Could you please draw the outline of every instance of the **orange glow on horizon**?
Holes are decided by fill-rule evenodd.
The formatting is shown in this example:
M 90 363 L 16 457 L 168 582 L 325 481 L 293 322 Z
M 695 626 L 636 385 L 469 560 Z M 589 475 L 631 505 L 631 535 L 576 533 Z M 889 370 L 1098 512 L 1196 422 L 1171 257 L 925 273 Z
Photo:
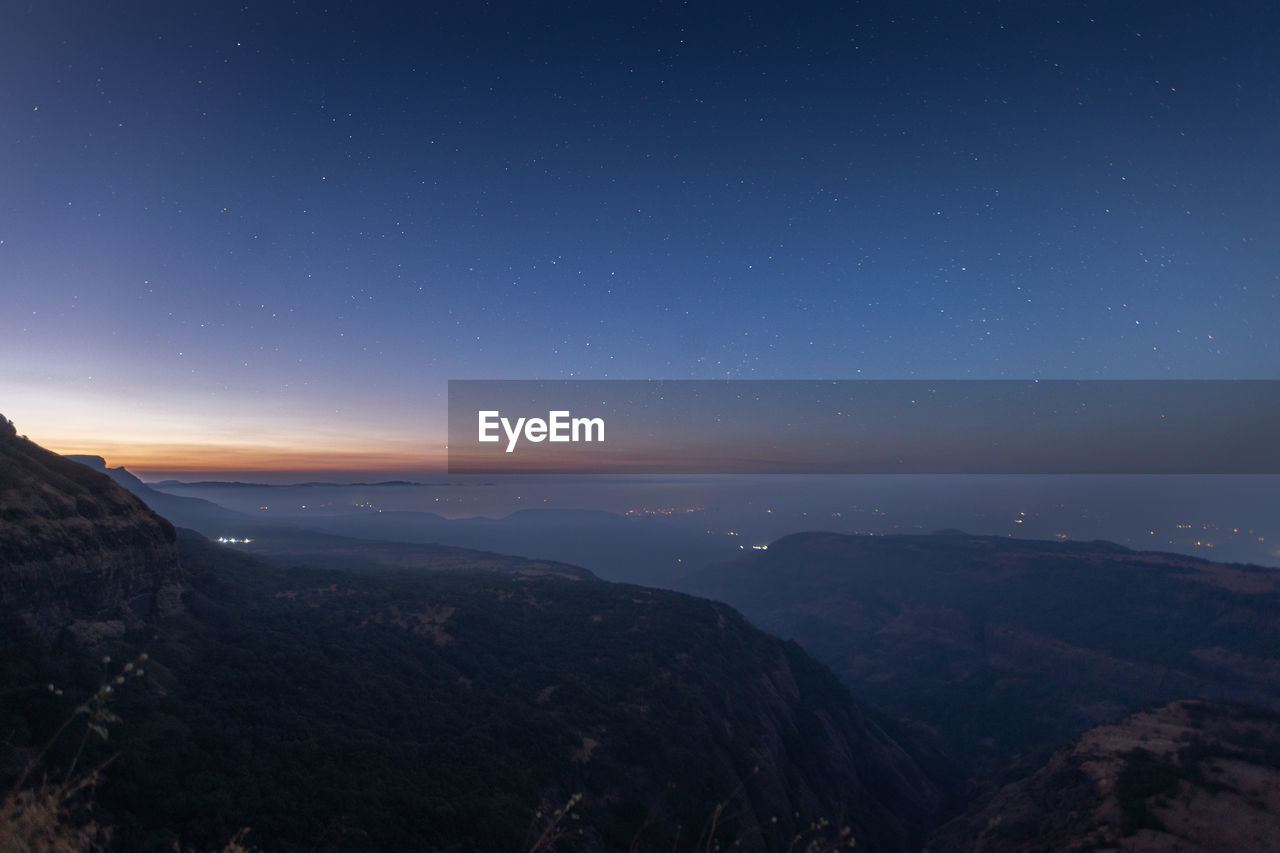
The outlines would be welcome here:
M 396 472 L 444 470 L 447 466 L 444 431 L 435 412 L 360 414 L 336 410 L 316 400 L 300 400 L 289 406 L 264 406 L 261 401 L 226 397 L 213 401 L 174 394 L 158 402 L 138 393 L 64 395 L 33 385 L 6 386 L 0 380 L 0 411 L 14 423 L 18 433 L 54 453 L 101 456 L 110 467 L 123 467 L 136 474 L 156 472 Z
M 136 474 L 160 471 L 216 472 L 359 471 L 396 471 L 444 469 L 446 460 L 443 448 L 433 453 L 420 444 L 388 447 L 384 441 L 377 451 L 339 447 L 315 448 L 263 445 L 155 444 L 136 442 L 102 441 L 90 445 L 79 442 L 43 444 L 50 450 L 60 454 L 83 454 L 103 457 L 111 468 L 122 466 Z

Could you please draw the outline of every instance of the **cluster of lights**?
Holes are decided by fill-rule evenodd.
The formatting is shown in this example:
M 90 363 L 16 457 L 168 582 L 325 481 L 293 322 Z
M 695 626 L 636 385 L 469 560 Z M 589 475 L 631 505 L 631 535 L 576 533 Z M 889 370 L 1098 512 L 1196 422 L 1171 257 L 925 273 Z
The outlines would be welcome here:
M 702 512 L 704 508 L 700 506 L 680 508 L 672 507 L 662 507 L 651 509 L 647 507 L 633 508 L 626 510 L 625 515 L 632 516 L 641 515 L 664 516 L 668 516 L 686 513 Z

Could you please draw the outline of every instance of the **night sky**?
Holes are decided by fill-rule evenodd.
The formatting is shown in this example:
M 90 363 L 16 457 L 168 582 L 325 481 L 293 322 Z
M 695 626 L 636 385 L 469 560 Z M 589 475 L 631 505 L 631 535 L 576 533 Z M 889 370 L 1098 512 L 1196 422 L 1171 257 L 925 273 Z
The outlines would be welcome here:
M 1254 3 L 573 3 L 214 3 L 39 0 L 0 9 L 0 410 L 31 438 L 60 451 L 100 453 L 135 470 L 412 470 L 442 464 L 447 379 L 1280 378 L 1280 11 Z

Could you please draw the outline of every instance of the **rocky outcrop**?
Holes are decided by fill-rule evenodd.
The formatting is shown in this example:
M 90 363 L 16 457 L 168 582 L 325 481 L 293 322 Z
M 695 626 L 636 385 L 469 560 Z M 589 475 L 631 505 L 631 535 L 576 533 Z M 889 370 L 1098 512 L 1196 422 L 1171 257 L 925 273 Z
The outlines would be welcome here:
M 181 585 L 174 527 L 105 475 L 57 455 L 16 434 L 13 424 L 0 416 L 0 612 L 5 628 L 45 640 L 69 637 L 90 644 L 176 611 L 180 606 Z
M 1004 786 L 988 802 L 942 827 L 927 845 L 931 851 L 1091 850 L 1147 851 L 1280 850 L 1280 716 L 1242 706 L 1183 700 L 1090 730 L 1029 776 Z

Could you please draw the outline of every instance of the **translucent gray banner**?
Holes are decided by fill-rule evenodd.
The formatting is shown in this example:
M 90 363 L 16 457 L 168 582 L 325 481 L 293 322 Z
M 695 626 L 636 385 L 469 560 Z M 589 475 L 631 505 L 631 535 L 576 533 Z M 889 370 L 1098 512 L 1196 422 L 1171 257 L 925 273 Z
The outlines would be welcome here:
M 977 380 L 973 381 L 873 380 L 700 381 L 678 380 L 627 381 L 455 380 L 449 382 L 449 473 L 756 474 L 764 473 L 969 474 L 1280 474 L 1280 380 L 1069 381 Z

